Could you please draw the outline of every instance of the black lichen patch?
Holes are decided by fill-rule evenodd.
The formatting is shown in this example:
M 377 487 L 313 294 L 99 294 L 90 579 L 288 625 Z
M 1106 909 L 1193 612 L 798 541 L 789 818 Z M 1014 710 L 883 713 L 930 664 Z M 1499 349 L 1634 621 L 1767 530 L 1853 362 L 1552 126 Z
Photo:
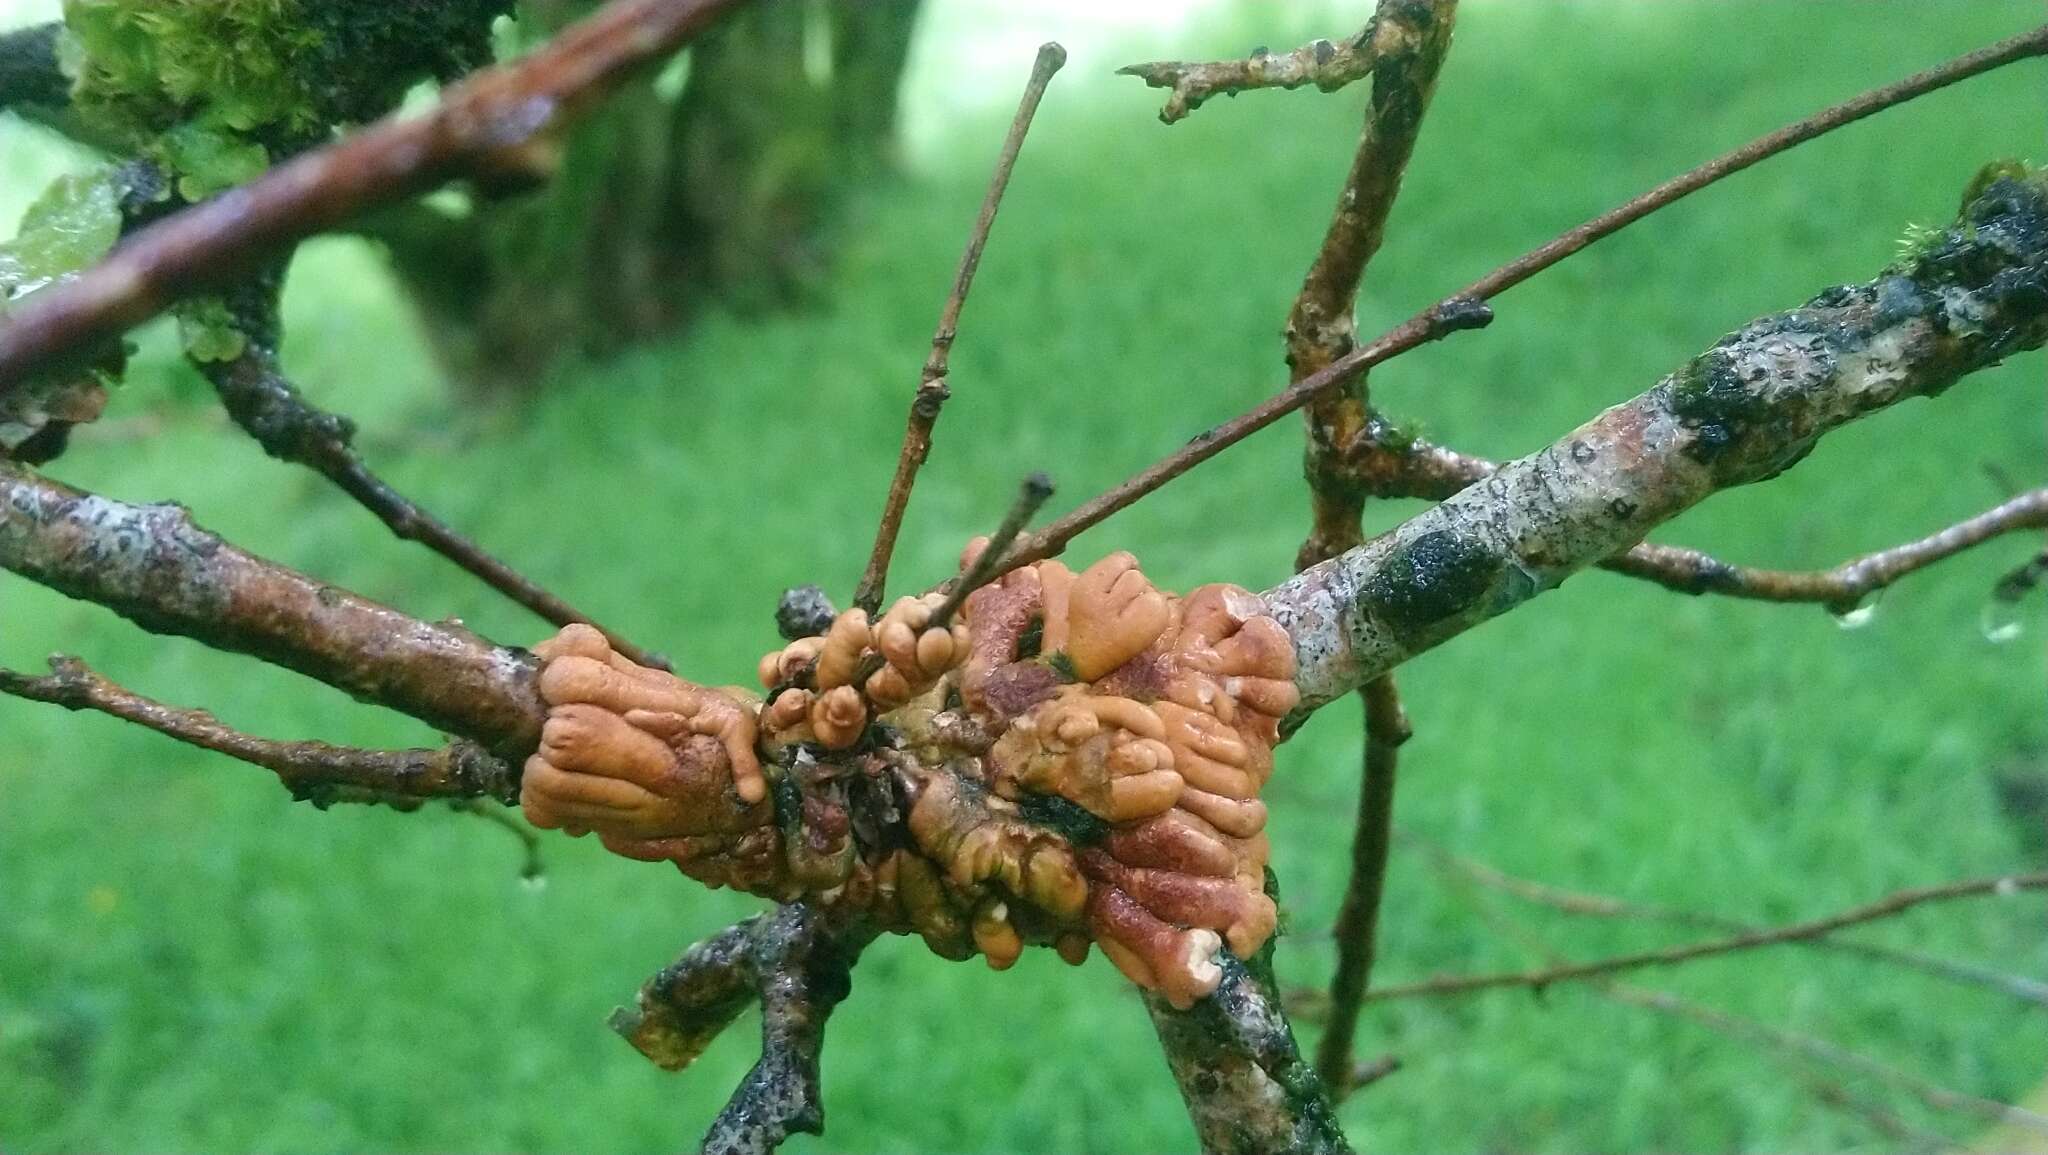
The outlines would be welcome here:
M 1106 837 L 1109 827 L 1106 822 L 1077 804 L 1063 797 L 1032 793 L 1018 800 L 1018 812 L 1027 821 L 1060 836 L 1078 849 L 1098 844 Z
M 1506 559 L 1493 550 L 1454 533 L 1440 530 L 1427 533 L 1391 551 L 1383 565 L 1365 582 L 1362 594 L 1374 616 L 1405 642 L 1423 637 L 1445 622 L 1452 621 L 1487 600 L 1509 567 Z
M 1665 386 L 1670 408 L 1683 426 L 1694 433 L 1693 441 L 1684 448 L 1685 454 L 1701 464 L 1712 465 L 1740 441 L 1751 426 L 1770 417 L 1770 406 L 1760 391 L 1752 390 L 1739 374 L 1726 347 L 1733 343 L 1733 338 L 1691 360 L 1670 377 Z

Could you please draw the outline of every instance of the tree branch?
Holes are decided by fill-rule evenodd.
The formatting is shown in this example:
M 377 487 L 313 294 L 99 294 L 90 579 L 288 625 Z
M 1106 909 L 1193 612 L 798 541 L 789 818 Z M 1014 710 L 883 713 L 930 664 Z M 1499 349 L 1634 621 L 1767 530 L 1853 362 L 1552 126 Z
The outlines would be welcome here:
M 1390 675 L 1369 682 L 1363 691 L 1366 736 L 1363 774 L 1351 855 L 1351 871 L 1333 932 L 1338 951 L 1337 967 L 1330 986 L 1330 1014 L 1317 1051 L 1316 1066 L 1321 1078 L 1340 1102 L 1358 1083 L 1354 1078 L 1352 1054 L 1360 1007 L 1369 987 L 1377 946 L 1377 930 L 1392 838 L 1392 817 L 1400 747 L 1413 734 Z
M 1824 433 L 1908 398 L 1937 394 L 1965 375 L 2048 340 L 2048 174 L 1993 181 L 1939 240 L 1871 282 L 1828 290 L 1799 308 L 1752 322 L 1685 364 L 1647 393 L 1609 410 L 1546 449 L 1510 464 L 1391 531 L 1266 593 L 1266 606 L 1295 639 L 1304 710 L 1324 704 L 1430 648 L 1557 585 L 1573 572 L 1623 551 L 1661 523 L 1720 490 L 1770 478 L 1802 459 Z
M 1321 1080 L 1298 1051 L 1272 979 L 1270 943 L 1249 965 L 1225 950 L 1218 955 L 1224 976 L 1218 990 L 1186 1011 L 1176 1011 L 1162 998 L 1147 994 L 1145 1004 L 1192 1119 L 1204 1155 L 1261 1155 L 1282 1151 L 1304 1155 L 1332 1155 L 1351 1151 Z
M 1375 21 L 1357 35 L 1336 43 L 1323 38 L 1278 56 L 1257 47 L 1247 59 L 1206 62 L 1158 61 L 1133 64 L 1118 69 L 1118 74 L 1139 77 L 1148 87 L 1172 89 L 1158 117 L 1169 125 L 1185 117 L 1210 98 L 1264 88 L 1294 89 L 1310 83 L 1325 92 L 1334 92 L 1367 75 L 1383 58 L 1376 49 Z
M 1730 1015 L 1680 999 L 1670 993 L 1605 982 L 1598 985 L 1602 995 L 1616 1001 L 1685 1019 L 1719 1033 L 1859 1073 L 1908 1092 L 1933 1109 L 1968 1114 L 1993 1121 L 2017 1125 L 2048 1134 L 2048 1116 L 1976 1095 L 1956 1091 L 1918 1075 L 1814 1037 Z
M 2011 498 L 1986 511 L 1920 539 L 1853 558 L 1827 570 L 1776 570 L 1734 565 L 1692 548 L 1642 542 L 1598 564 L 1605 570 L 1649 581 L 1689 595 L 1715 594 L 1753 600 L 1818 603 L 1840 613 L 1908 575 L 2011 532 L 2048 527 L 2048 489 L 2037 489 Z M 1497 471 L 1498 463 L 1418 440 L 1391 454 L 1395 460 L 1376 475 L 1374 492 L 1441 500 Z
M 11 110 L 24 105 L 50 108 L 63 106 L 69 103 L 70 83 L 59 63 L 56 47 L 64 25 L 54 21 L 0 33 L 0 110 Z
M 70 596 L 101 604 L 152 632 L 189 637 L 220 650 L 253 655 L 472 740 L 516 764 L 536 747 L 544 710 L 536 689 L 538 662 L 526 651 L 496 646 L 458 625 L 426 623 L 247 553 L 198 527 L 178 505 L 129 505 L 81 492 L 0 461 L 0 566 Z
M 421 116 L 391 116 L 334 144 L 301 155 L 248 184 L 148 227 L 73 281 L 41 291 L 0 326 L 0 392 L 18 385 L 51 360 L 147 319 L 178 298 L 222 286 L 307 236 L 464 175 L 500 171 L 627 78 L 669 56 L 738 0 L 616 0 L 516 62 L 479 72 L 447 91 L 433 110 Z
M 377 802 L 410 809 L 429 799 L 493 798 L 511 805 L 518 799 L 517 775 L 511 766 L 469 741 L 431 749 L 371 750 L 310 741 L 282 742 L 257 738 L 228 728 L 206 711 L 175 708 L 138 695 L 96 673 L 75 657 L 53 656 L 50 676 L 35 677 L 0 668 L 0 692 L 73 710 L 97 710 L 195 746 L 220 753 L 271 770 L 295 798 L 323 806 L 336 802 Z
M 897 467 L 888 492 L 869 560 L 854 596 L 854 605 L 873 615 L 880 607 L 893 552 L 916 478 L 931 449 L 933 431 L 943 404 L 950 396 L 948 375 L 950 350 L 956 338 L 958 322 L 1022 144 L 1050 80 L 1065 63 L 1066 52 L 1057 42 L 1042 45 L 1002 148 L 931 343 L 931 351 L 922 370 L 910 409 Z
M 1663 923 L 1726 934 L 1755 933 L 1758 929 L 1753 924 L 1727 917 L 1637 903 L 1607 895 L 1570 890 L 1506 874 L 1495 868 L 1404 832 L 1400 836 L 1421 848 L 1436 864 L 1466 880 L 1554 910 L 1573 915 Z M 2034 1005 L 2048 1007 L 2048 984 L 1982 967 L 1854 939 L 1830 935 L 1797 941 L 1802 945 L 1912 969 L 1950 981 L 1983 987 Z
M 1892 106 L 2015 61 L 2048 54 L 2048 24 L 1864 94 L 1745 145 L 1658 186 L 1493 271 L 1237 417 L 1196 435 L 1174 452 L 1022 541 L 1005 568 L 1057 555 L 1075 537 L 1328 390 L 1342 386 L 1377 365 L 1458 330 L 1484 326 L 1492 317 L 1487 301 L 1597 241 L 1706 186 L 1797 145 Z M 6 370 L 5 343 L 0 343 L 0 374 Z
M 1567 963 L 1529 970 L 1437 978 L 1373 990 L 1364 997 L 1366 1002 L 1466 993 L 1479 990 L 1513 987 L 1538 988 L 1652 966 L 1667 966 L 1752 949 L 1819 938 L 1849 927 L 1896 916 L 1921 905 L 1984 896 L 2006 897 L 2024 891 L 2048 889 L 2048 871 L 1962 881 L 1896 892 L 1872 903 L 1813 920 L 1774 928 L 1749 930 L 1722 938 L 1587 962 Z
M 228 307 L 246 343 L 241 353 L 226 360 L 189 359 L 212 384 L 232 419 L 274 458 L 315 470 L 372 513 L 398 538 L 422 544 L 557 628 L 575 622 L 599 628 L 614 649 L 640 665 L 668 669 L 666 660 L 605 627 L 477 545 L 399 493 L 369 469 L 351 443 L 356 429 L 350 419 L 312 406 L 282 371 L 279 354 L 283 334 L 278 307 L 281 269 L 275 268 L 232 289 L 226 296 Z
M 697 945 L 641 988 L 635 1008 L 616 1011 L 610 1025 L 663 1070 L 684 1070 L 750 1004 L 759 1000 L 763 1009 L 762 1056 L 714 1122 L 702 1150 L 727 1155 L 762 1155 L 777 1148 L 792 1132 L 822 1133 L 824 1118 L 818 1079 L 825 1022 L 850 989 L 850 968 L 875 932 L 865 926 L 833 927 L 804 904 L 790 904 L 740 923 Z

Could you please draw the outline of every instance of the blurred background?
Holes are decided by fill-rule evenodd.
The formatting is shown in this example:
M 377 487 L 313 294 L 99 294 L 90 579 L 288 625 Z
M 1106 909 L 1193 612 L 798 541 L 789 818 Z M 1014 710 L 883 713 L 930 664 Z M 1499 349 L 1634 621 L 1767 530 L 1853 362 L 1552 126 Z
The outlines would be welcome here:
M 484 545 L 704 681 L 748 681 L 782 588 L 815 580 L 844 600 L 859 573 L 931 328 L 1035 45 L 1059 38 L 1072 52 L 1027 144 L 954 351 L 954 393 L 897 554 L 897 585 L 923 587 L 1002 512 L 1021 474 L 1049 469 L 1064 509 L 1282 384 L 1279 332 L 1355 144 L 1366 89 L 1251 93 L 1162 127 L 1159 94 L 1110 70 L 1138 59 L 1222 57 L 1356 31 L 1370 4 L 924 2 L 902 71 L 900 117 L 870 167 L 807 222 L 788 278 L 768 292 L 699 293 L 665 333 L 615 347 L 560 336 L 508 369 L 452 346 L 400 243 L 328 238 L 304 247 L 289 279 L 285 363 L 314 401 L 358 418 L 370 465 Z M 296 806 L 266 774 L 108 720 L 0 699 L 0 1143 L 12 1149 L 653 1151 L 693 1143 L 757 1053 L 750 1015 L 684 1075 L 660 1073 L 604 1028 L 604 1016 L 686 945 L 760 905 L 557 837 L 531 883 L 508 831 L 467 814 Z M 1990 585 L 2034 547 L 2014 538 L 1903 582 L 1854 630 L 1816 609 L 1686 598 L 1595 573 L 1410 665 L 1402 683 L 1418 734 L 1406 750 L 1377 981 L 1535 964 L 1523 933 L 1580 958 L 1684 938 L 1683 931 L 1557 914 L 1445 879 L 1421 838 L 1532 879 L 1754 922 L 1796 921 L 1913 886 L 2048 863 L 2048 729 L 2039 605 L 2013 631 L 1984 617 Z M 1466 2 L 1436 100 L 1358 311 L 1370 333 L 1571 225 L 1762 131 L 2040 21 L 2036 0 Z M 1633 394 L 1737 324 L 1883 267 L 1910 222 L 1945 222 L 1978 165 L 2003 156 L 2048 160 L 2039 61 L 1909 103 L 1719 184 L 1504 296 L 1494 326 L 1420 351 L 1374 374 L 1375 400 L 1436 438 L 1497 458 L 1522 454 Z M 1404 1065 L 1342 1108 L 1362 1150 L 1806 1150 L 2018 1143 L 1867 1080 L 1569 987 L 1368 1006 L 1358 1047 Z M 1135 994 L 1099 957 L 1076 972 L 1038 951 L 1002 975 L 890 939 L 868 951 L 825 1050 L 828 1135 L 789 1150 L 1169 1150 L 1193 1138 Z M 430 618 L 457 617 L 503 642 L 531 643 L 549 630 L 234 430 L 158 322 L 102 423 L 81 429 L 54 475 L 125 501 L 175 500 L 246 548 Z M 2043 361 L 2037 353 L 1838 434 L 1785 478 L 1718 498 L 1657 535 L 1755 565 L 1816 566 L 1932 531 L 2044 479 Z M 2042 1105 L 2048 1009 L 1864 959 L 1789 946 L 1638 976 L 1702 1006 L 1821 1038 L 1972 1094 Z M 132 687 L 268 736 L 411 745 L 435 736 L 289 673 L 140 632 L 107 613 L 0 574 L 0 662 L 21 669 L 72 651 Z M 1281 580 L 1307 526 L 1298 423 L 1284 421 L 1084 538 L 1071 557 L 1131 548 L 1163 586 Z M 1283 749 L 1268 795 L 1285 916 L 1277 966 L 1289 986 L 1326 982 L 1359 771 L 1356 706 L 1328 708 Z M 2037 894 L 1919 910 L 1854 937 L 2048 980 L 2048 922 Z M 0 116 L 0 221 L 92 156 Z M 0 0 L 5 25 L 52 18 L 54 2 Z M 1416 507 L 1376 502 L 1376 527 Z M 1844 1088 L 1888 1114 L 1843 1108 Z M 581 276 L 629 275 L 592 257 Z

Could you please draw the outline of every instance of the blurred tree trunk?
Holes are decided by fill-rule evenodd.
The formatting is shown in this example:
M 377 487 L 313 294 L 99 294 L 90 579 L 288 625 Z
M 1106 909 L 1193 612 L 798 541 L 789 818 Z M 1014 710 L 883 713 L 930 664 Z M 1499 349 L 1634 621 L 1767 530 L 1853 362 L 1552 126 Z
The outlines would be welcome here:
M 617 96 L 564 140 L 559 173 L 536 191 L 478 202 L 465 216 L 420 206 L 381 219 L 369 232 L 389 244 L 395 269 L 420 305 L 443 360 L 458 378 L 485 387 L 528 385 L 557 355 L 602 352 L 673 328 L 708 298 L 753 310 L 785 302 L 803 290 L 821 263 L 819 246 L 837 199 L 890 162 L 899 85 L 920 0 L 759 0 L 728 17 L 692 48 L 677 92 L 673 76 L 646 80 Z M 522 36 L 542 38 L 589 11 L 595 0 L 522 0 Z

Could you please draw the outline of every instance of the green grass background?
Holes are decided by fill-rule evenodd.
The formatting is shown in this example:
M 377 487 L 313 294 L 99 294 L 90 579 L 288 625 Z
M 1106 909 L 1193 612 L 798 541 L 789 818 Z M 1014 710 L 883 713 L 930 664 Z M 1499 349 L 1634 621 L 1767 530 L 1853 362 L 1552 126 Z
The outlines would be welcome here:
M 563 838 L 547 841 L 545 887 L 522 886 L 513 838 L 474 817 L 296 806 L 261 773 L 109 721 L 0 700 L 0 1144 L 15 1150 L 661 1150 L 693 1142 L 756 1053 L 750 1016 L 687 1074 L 661 1074 L 603 1028 L 604 1014 L 683 947 L 758 905 Z M 1902 887 L 2038 863 L 2038 851 L 1997 801 L 1994 773 L 2038 764 L 2048 729 L 2039 607 L 2022 642 L 1992 646 L 1979 632 L 1987 587 L 2030 547 L 2016 539 L 1901 584 L 1866 629 L 1842 631 L 1820 610 L 1681 598 L 1595 573 L 1410 665 L 1402 679 L 1418 732 L 1405 757 L 1398 820 L 1421 835 L 1534 878 L 1761 921 L 1815 915 Z M 766 319 L 709 315 L 686 336 L 603 365 L 567 366 L 531 406 L 479 406 L 447 391 L 373 254 L 348 242 L 308 245 L 292 277 L 288 363 L 315 399 L 359 417 L 373 464 L 463 529 L 703 680 L 745 680 L 785 585 L 852 586 L 894 455 L 902 408 L 1001 129 L 995 116 L 952 126 L 905 179 L 862 198 L 816 307 Z M 1265 93 L 1216 103 L 1169 130 L 1136 82 L 1063 77 L 1029 143 L 964 324 L 949 407 L 897 560 L 903 587 L 940 577 L 964 538 L 992 524 L 1024 471 L 1050 469 L 1066 504 L 1110 484 L 1280 383 L 1278 329 L 1345 169 L 1365 94 Z M 1359 311 L 1367 332 L 1670 174 L 1809 111 L 2038 21 L 2029 0 L 1831 3 L 1472 2 Z M 1493 456 L 1529 452 L 1747 320 L 1883 266 L 1906 222 L 1944 220 L 1979 162 L 2045 150 L 2039 61 L 1912 103 L 1723 183 L 1503 297 L 1494 327 L 1417 352 L 1375 375 L 1377 397 L 1439 438 Z M 1890 1146 L 1866 1121 L 1819 1104 L 1798 1068 L 1689 1026 L 1566 989 L 1372 1007 L 1359 1044 L 1406 1067 L 1342 1109 L 1357 1143 L 1380 1150 L 1808 1150 Z M 1099 957 L 1077 972 L 1038 951 L 1001 976 L 892 939 L 868 952 L 825 1054 L 829 1135 L 790 1150 L 1162 1150 L 1193 1140 L 1135 996 Z M 544 630 L 428 553 L 399 542 L 316 478 L 270 462 L 225 423 L 157 327 L 106 420 L 51 472 L 128 501 L 175 499 L 243 546 L 431 618 L 454 616 L 512 643 Z M 2042 483 L 2044 364 L 2037 353 L 1842 433 L 1784 479 L 1719 498 L 1659 534 L 1754 564 L 1816 565 L 1931 530 L 1997 500 L 1983 467 Z M 1843 1043 L 1980 1095 L 2024 1097 L 2048 1072 L 2048 1017 L 1984 992 L 1790 947 L 1645 977 L 1692 1000 Z M 433 736 L 290 674 L 140 633 L 109 614 L 0 574 L 0 661 L 22 668 L 61 648 L 141 689 L 268 735 L 404 744 Z M 1280 580 L 1306 524 L 1297 426 L 1283 422 L 1076 544 L 1074 558 L 1129 547 L 1163 585 Z M 1356 707 L 1331 707 L 1284 749 L 1268 797 L 1290 931 L 1277 956 L 1287 982 L 1326 979 L 1358 771 Z M 1491 904 L 1584 958 L 1663 940 L 1655 930 L 1553 917 L 1461 892 L 1402 850 L 1389 883 L 1379 975 L 1387 981 L 1534 961 L 1473 909 Z M 2037 895 L 1916 912 L 1864 937 L 2048 977 L 2048 927 Z M 1215 56 L 1345 26 L 1254 8 L 1138 51 Z M 0 208 L 11 218 L 50 175 L 81 160 L 11 121 L 0 123 Z M 1905 1117 L 1967 1138 L 1980 1124 L 1889 1099 Z M 919 69 L 942 67 L 945 44 L 924 43 Z

